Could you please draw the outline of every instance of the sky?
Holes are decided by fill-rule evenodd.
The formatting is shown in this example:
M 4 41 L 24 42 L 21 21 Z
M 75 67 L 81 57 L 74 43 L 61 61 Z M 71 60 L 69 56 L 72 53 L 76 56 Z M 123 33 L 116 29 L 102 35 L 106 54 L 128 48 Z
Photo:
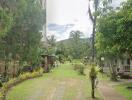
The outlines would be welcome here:
M 78 30 L 84 33 L 84 36 L 82 37 L 87 37 L 91 36 L 92 30 L 92 24 L 89 18 L 88 11 L 88 0 L 47 0 L 47 35 L 49 36 L 54 34 L 57 40 L 58 41 L 63 40 L 68 38 L 69 36 L 70 31 L 75 30 L 75 31 Z M 113 0 L 113 4 L 112 4 L 114 7 L 119 5 L 122 0 Z

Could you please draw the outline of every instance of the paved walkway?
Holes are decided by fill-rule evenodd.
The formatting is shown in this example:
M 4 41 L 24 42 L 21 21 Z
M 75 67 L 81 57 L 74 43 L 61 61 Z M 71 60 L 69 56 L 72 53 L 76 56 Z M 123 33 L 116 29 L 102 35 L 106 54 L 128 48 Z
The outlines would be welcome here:
M 98 89 L 102 95 L 104 99 L 105 100 L 126 100 L 126 99 L 114 90 L 112 86 L 107 83 L 103 82 L 100 82 L 98 86 Z

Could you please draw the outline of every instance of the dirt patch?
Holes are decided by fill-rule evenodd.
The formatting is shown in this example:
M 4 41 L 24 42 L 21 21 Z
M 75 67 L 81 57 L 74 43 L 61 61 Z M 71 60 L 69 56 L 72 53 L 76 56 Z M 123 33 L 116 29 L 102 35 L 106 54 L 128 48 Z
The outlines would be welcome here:
M 47 99 L 45 100 L 53 100 L 54 95 L 56 90 L 56 88 L 54 88 L 49 94 L 51 95 L 47 96 Z
M 60 83 L 58 87 L 57 87 L 55 92 L 54 93 L 54 100 L 62 100 L 64 94 L 65 88 L 66 81 L 65 83 L 64 81 Z
M 35 92 L 35 95 L 32 95 L 29 100 L 37 100 L 37 99 L 40 95 L 44 95 L 43 94 L 42 90 L 39 90 Z
M 84 100 L 83 95 L 83 89 L 82 91 L 83 87 L 83 83 L 84 83 L 81 79 L 81 83 L 80 81 L 79 84 L 77 91 L 78 95 L 77 94 L 76 100 Z
M 73 79 L 68 79 L 66 82 L 66 83 L 69 87 L 73 87 L 73 86 L 77 85 L 78 81 L 79 80 Z

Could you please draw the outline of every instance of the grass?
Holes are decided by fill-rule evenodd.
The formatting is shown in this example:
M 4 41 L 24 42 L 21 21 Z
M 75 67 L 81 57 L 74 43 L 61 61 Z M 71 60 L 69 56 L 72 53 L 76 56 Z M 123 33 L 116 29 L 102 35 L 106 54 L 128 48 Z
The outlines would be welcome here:
M 132 89 L 128 89 L 125 87 L 130 86 L 132 87 L 132 83 L 128 83 L 130 84 L 124 84 L 115 86 L 115 88 L 117 91 L 118 92 L 125 97 L 126 97 L 127 100 L 132 100 Z
M 74 78 L 81 77 L 77 74 L 79 73 L 75 73 L 77 72 L 73 70 L 73 67 L 71 67 L 71 64 L 63 64 L 61 65 L 53 70 L 52 69 L 52 74 L 50 74 L 54 77 L 55 77 L 59 78 L 57 77 L 62 78 L 70 78 L 68 77 Z
M 125 84 L 115 85 L 114 87 L 117 92 L 126 98 L 126 100 L 132 100 L 132 89 L 127 89 L 128 86 L 132 87 L 132 83 L 127 83 L 129 84 Z M 100 80 L 103 81 L 110 83 L 116 83 L 118 82 L 114 82 L 110 80 L 110 76 L 109 78 L 106 74 L 99 73 L 99 75 L 98 75 Z
M 75 99 L 80 98 L 83 100 L 92 100 L 91 97 L 91 89 L 90 82 L 87 75 L 88 75 L 88 72 L 86 70 L 87 76 L 79 75 L 77 71 L 73 70 L 72 64 L 68 63 L 64 63 L 66 64 L 61 64 L 60 66 L 55 68 L 49 73 L 44 74 L 43 77 L 28 80 L 16 86 L 10 90 L 7 96 L 7 100 L 32 100 L 33 97 L 33 100 L 50 100 L 52 99 L 48 97 L 53 97 L 52 100 L 54 97 L 57 98 L 62 98 L 62 100 L 77 100 Z M 102 99 L 99 93 L 96 90 L 96 97 L 99 99 L 97 100 L 102 100 Z M 79 63 L 79 61 L 76 61 L 76 63 Z M 58 99 L 54 99 L 56 100 Z
M 38 78 L 36 79 L 31 79 L 27 81 L 23 82 L 20 84 L 11 89 L 7 97 L 7 100 L 26 100 L 27 97 L 31 94 L 37 89 L 40 88 L 37 81 L 41 82 L 42 80 L 42 78 Z

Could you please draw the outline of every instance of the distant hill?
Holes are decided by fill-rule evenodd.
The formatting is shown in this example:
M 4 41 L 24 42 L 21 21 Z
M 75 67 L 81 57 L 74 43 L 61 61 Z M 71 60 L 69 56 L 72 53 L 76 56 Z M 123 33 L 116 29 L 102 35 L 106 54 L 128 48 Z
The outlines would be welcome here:
M 57 45 L 60 45 L 61 43 L 65 45 L 66 46 L 70 44 L 71 39 L 67 39 L 63 40 L 59 41 L 58 40 Z M 91 38 L 81 38 L 81 41 L 85 43 L 90 43 L 91 45 Z

